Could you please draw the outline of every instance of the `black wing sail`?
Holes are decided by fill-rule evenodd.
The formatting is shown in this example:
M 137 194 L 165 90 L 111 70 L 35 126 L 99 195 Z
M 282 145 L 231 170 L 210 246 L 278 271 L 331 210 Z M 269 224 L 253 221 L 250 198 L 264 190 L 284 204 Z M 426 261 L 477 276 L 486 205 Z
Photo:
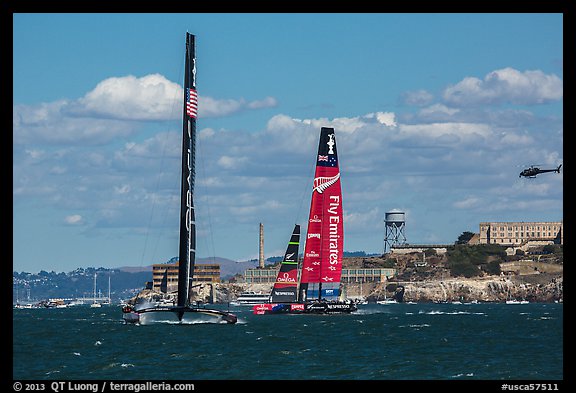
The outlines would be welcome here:
M 180 216 L 180 233 L 178 291 L 178 306 L 187 306 L 189 302 L 189 292 L 194 272 L 196 239 L 195 217 L 193 197 L 195 172 L 195 154 L 196 122 L 198 103 L 196 88 L 195 41 L 195 36 L 186 32 L 186 52 L 185 65 L 184 88 L 183 130 L 182 151 L 181 205 Z
M 300 235 L 300 225 L 296 224 L 287 247 L 285 255 L 278 273 L 277 278 L 272 290 L 271 298 L 271 302 L 275 303 L 278 302 L 297 302 L 298 278 L 298 259 Z

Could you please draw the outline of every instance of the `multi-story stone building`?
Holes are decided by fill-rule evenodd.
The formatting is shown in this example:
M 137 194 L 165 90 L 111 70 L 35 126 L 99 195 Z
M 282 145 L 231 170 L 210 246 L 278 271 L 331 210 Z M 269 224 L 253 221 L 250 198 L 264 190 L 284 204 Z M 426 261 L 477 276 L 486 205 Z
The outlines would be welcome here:
M 480 232 L 479 244 L 495 244 L 507 246 L 519 246 L 529 241 L 533 242 L 540 241 L 552 242 L 556 244 L 563 244 L 563 221 L 558 222 L 482 222 L 479 224 Z
M 153 290 L 160 290 L 161 283 L 166 271 L 167 275 L 167 288 L 168 292 L 176 291 L 178 284 L 178 261 L 174 264 L 153 264 Z M 220 283 L 220 264 L 195 264 L 194 271 L 193 283 Z

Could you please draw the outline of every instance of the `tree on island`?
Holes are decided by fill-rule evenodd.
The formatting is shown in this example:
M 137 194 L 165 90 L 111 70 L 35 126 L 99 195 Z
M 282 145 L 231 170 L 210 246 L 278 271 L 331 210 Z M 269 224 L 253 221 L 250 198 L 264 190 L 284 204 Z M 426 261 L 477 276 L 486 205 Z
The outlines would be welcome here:
M 465 231 L 460 235 L 455 243 L 456 244 L 467 244 L 474 235 L 474 233 L 473 232 Z

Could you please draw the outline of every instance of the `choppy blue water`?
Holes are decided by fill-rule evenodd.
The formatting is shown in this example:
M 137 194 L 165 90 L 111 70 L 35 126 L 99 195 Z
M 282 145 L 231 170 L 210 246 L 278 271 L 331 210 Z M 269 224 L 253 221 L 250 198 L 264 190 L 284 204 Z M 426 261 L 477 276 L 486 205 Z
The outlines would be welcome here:
M 357 313 L 346 315 L 252 315 L 249 307 L 229 307 L 240 318 L 237 324 L 156 325 L 140 326 L 123 324 L 120 306 L 105 306 L 98 308 L 79 306 L 62 309 L 14 309 L 13 314 L 13 379 L 18 380 L 258 380 L 328 380 L 563 380 L 563 304 L 536 304 L 514 305 L 486 304 L 431 304 L 361 305 Z

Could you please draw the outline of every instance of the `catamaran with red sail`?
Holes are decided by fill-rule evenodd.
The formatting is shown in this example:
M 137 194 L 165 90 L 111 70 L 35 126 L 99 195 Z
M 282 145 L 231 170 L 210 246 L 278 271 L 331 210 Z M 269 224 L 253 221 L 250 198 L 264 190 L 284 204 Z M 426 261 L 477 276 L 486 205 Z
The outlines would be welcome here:
M 298 281 L 298 265 L 297 261 L 300 227 L 296 225 L 285 256 L 272 291 L 270 303 L 264 303 L 253 306 L 253 314 L 300 313 L 349 313 L 357 310 L 355 303 L 340 300 L 340 283 L 342 268 L 343 244 L 344 239 L 342 197 L 339 166 L 334 129 L 322 126 L 320 136 L 310 210 L 302 266 Z

